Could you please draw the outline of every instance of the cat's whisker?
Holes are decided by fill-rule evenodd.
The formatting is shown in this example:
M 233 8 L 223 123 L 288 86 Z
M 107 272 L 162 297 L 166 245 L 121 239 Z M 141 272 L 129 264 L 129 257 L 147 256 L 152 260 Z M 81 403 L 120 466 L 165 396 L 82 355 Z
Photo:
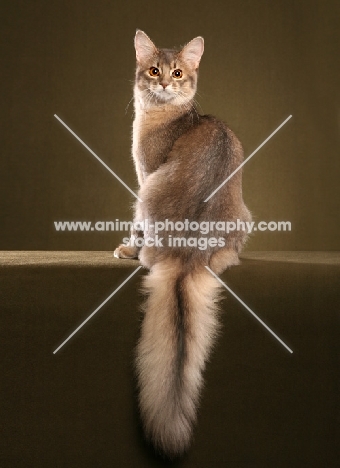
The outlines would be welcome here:
M 197 107 L 199 107 L 202 113 L 203 115 L 204 113 L 203 109 L 202 107 L 198 101 L 197 99 L 193 98 L 193 101 Z
M 193 115 L 194 111 L 196 114 L 197 118 L 199 118 L 199 115 L 195 106 L 196 102 L 196 101 L 193 97 L 191 100 L 187 100 L 186 95 L 180 90 L 178 90 L 177 95 L 177 97 L 181 98 L 179 100 L 179 102 L 182 109 L 184 107 L 185 110 L 190 113 L 192 117 L 192 122 L 194 118 Z M 191 106 L 190 104 L 191 101 Z
M 143 98 L 144 104 L 144 110 L 146 111 L 150 108 L 150 104 L 154 95 L 153 91 L 149 90 L 151 89 L 146 89 L 145 92 L 147 93 L 145 97 Z M 144 115 L 144 120 L 145 118 L 145 113 Z
M 125 109 L 125 116 L 127 113 L 127 111 L 131 102 L 133 101 L 134 97 L 135 96 L 133 96 L 128 103 Z
M 149 96 L 148 103 L 149 108 L 150 108 L 153 100 L 154 98 L 157 102 L 158 98 L 157 100 L 157 96 L 151 89 L 150 92 L 148 96 Z

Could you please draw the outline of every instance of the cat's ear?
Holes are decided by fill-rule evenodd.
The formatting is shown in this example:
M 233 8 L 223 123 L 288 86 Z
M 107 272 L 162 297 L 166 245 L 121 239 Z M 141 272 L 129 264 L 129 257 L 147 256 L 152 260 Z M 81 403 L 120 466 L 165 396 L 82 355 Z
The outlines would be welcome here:
M 204 51 L 204 41 L 203 37 L 199 36 L 194 39 L 184 46 L 179 55 L 180 55 L 181 59 L 188 63 L 192 68 L 197 69 L 200 63 L 200 61 Z
M 135 39 L 134 44 L 135 42 L 136 58 L 139 63 L 144 62 L 152 58 L 158 51 L 156 47 L 148 36 L 141 30 L 136 31 Z
M 192 40 L 187 44 L 184 47 L 179 54 L 182 59 L 195 69 L 197 69 L 204 51 L 204 41 L 203 37 L 198 36 Z

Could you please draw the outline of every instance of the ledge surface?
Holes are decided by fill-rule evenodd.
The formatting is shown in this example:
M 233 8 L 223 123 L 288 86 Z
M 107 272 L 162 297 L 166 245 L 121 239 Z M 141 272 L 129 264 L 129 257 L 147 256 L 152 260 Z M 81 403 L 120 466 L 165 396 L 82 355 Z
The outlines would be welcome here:
M 113 251 L 0 251 L 0 267 L 19 266 L 39 266 L 43 267 L 54 266 L 65 266 L 80 267 L 84 266 L 91 267 L 100 267 L 104 266 L 108 267 L 117 268 L 135 267 L 139 265 L 139 260 L 118 259 L 113 256 Z M 340 265 L 340 251 L 251 251 L 242 253 L 241 260 L 248 260 L 292 263 L 317 264 Z

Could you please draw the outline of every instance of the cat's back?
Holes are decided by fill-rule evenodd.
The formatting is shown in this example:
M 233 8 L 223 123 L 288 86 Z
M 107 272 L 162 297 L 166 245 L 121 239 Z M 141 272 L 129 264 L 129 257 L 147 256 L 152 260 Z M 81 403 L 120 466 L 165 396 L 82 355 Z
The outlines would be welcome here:
M 212 215 L 216 219 L 230 219 L 237 213 L 241 220 L 244 209 L 241 187 L 241 171 L 237 172 L 218 192 L 209 203 L 204 203 L 205 199 L 239 167 L 243 159 L 243 152 L 241 144 L 231 129 L 222 121 L 211 115 L 203 115 L 198 118 L 197 123 L 189 128 L 177 138 L 166 160 L 147 180 L 139 195 L 148 207 L 148 214 L 152 217 L 163 219 L 211 219 Z M 160 200 L 167 202 L 160 204 Z M 233 214 L 227 210 L 233 210 Z
M 223 167 L 227 161 L 233 166 L 241 163 L 243 159 L 243 149 L 241 144 L 235 134 L 226 123 L 212 115 L 208 114 L 204 115 L 199 115 L 195 125 L 187 129 L 187 131 L 180 135 L 176 142 L 175 142 L 169 155 L 169 160 L 175 158 L 187 163 L 191 166 L 197 164 L 208 166 L 221 164 Z
M 170 212 L 170 200 L 172 200 L 173 217 L 180 212 L 180 207 L 183 206 L 183 217 L 186 212 L 184 199 L 188 199 L 194 204 L 205 199 L 217 187 L 239 167 L 243 160 L 243 150 L 241 144 L 231 129 L 222 121 L 211 115 L 203 115 L 198 118 L 197 123 L 189 128 L 176 139 L 166 160 L 148 180 L 145 189 L 140 195 L 143 200 L 152 198 L 157 200 L 162 199 L 167 200 L 167 212 Z M 241 171 L 238 171 L 223 188 L 210 204 L 205 206 L 210 209 L 219 205 L 222 200 L 240 199 L 241 187 Z

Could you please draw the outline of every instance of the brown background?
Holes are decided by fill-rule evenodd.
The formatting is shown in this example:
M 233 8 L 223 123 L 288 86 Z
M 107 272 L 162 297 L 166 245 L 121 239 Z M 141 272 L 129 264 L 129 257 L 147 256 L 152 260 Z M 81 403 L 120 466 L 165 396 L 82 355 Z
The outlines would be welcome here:
M 198 98 L 204 112 L 219 115 L 238 133 L 248 156 L 290 113 L 294 117 L 247 164 L 244 171 L 244 199 L 257 220 L 291 220 L 292 233 L 257 233 L 247 245 L 248 250 L 340 250 L 338 229 L 339 195 L 339 2 L 335 0 L 146 1 L 29 1 L 3 0 L 0 5 L 1 90 L 0 249 L 113 250 L 122 234 L 110 233 L 55 233 L 52 221 L 130 219 L 133 198 L 52 115 L 57 114 L 127 183 L 136 189 L 135 175 L 130 155 L 132 110 L 124 111 L 132 95 L 134 64 L 133 36 L 137 27 L 145 30 L 159 46 L 180 45 L 200 34 L 207 40 L 201 67 Z M 143 441 L 137 410 L 133 370 L 134 348 L 139 337 L 142 269 L 54 356 L 53 352 L 128 276 L 139 263 L 118 261 L 108 252 L 99 253 L 104 262 L 95 262 L 96 253 L 78 253 L 80 261 L 63 262 L 69 253 L 0 254 L 1 315 L 0 348 L 2 366 L 1 419 L 3 427 L 0 468 L 81 467 L 307 468 L 338 467 L 339 428 L 338 369 L 339 255 L 286 254 L 249 253 L 240 266 L 226 271 L 221 279 L 295 351 L 291 356 L 229 293 L 221 305 L 223 330 L 207 368 L 193 447 L 183 460 L 173 463 L 161 461 Z M 4 261 L 6 255 L 21 262 Z M 33 262 L 43 256 L 45 262 Z
M 125 109 L 131 97 L 135 63 L 133 37 L 137 27 L 146 31 L 159 46 L 174 46 L 183 44 L 197 35 L 203 35 L 207 44 L 201 65 L 198 99 L 205 113 L 212 113 L 227 121 L 239 136 L 248 156 L 289 114 L 294 116 L 284 127 L 246 166 L 244 172 L 244 199 L 257 220 L 290 220 L 293 227 L 292 233 L 257 233 L 248 244 L 248 250 L 339 250 L 339 100 L 339 2 L 318 0 L 226 1 L 115 2 L 111 1 L 41 1 L 3 1 L 1 8 L 2 114 L 1 129 L 1 228 L 0 249 L 112 250 L 123 235 L 114 233 L 58 233 L 54 231 L 53 220 L 97 220 L 130 219 L 133 198 L 52 115 L 57 114 L 131 187 L 137 189 L 130 151 L 132 104 L 125 115 Z

